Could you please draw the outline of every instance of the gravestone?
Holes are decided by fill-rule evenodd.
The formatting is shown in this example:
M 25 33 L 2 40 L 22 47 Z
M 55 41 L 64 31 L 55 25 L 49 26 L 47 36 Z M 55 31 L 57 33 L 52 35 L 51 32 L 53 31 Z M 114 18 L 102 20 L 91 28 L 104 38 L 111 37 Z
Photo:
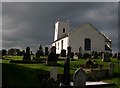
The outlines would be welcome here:
M 48 65 L 57 65 L 58 54 L 57 56 L 56 51 L 56 47 L 54 46 L 52 46 L 50 53 L 49 52 L 48 57 L 46 63 Z
M 67 58 L 65 59 L 64 66 L 63 78 L 63 82 L 62 82 L 65 86 L 69 86 L 70 84 L 70 59 L 71 47 L 69 47 L 71 46 L 67 47 L 67 52 L 68 50 L 67 54 Z
M 71 51 L 70 58 L 72 58 L 73 60 L 74 55 L 73 51 L 72 53 Z
M 66 50 L 62 49 L 61 52 L 61 57 L 66 57 Z
M 113 56 L 113 58 L 117 58 L 118 56 L 117 55 L 119 54 L 115 53 Z
M 48 47 L 45 47 L 45 55 L 47 56 L 49 52 L 48 51 Z
M 86 67 L 91 68 L 93 67 L 93 62 L 89 59 L 90 60 L 86 61 Z
M 37 50 L 36 54 L 36 58 L 40 58 L 39 50 Z
M 80 68 L 76 70 L 74 75 L 73 78 L 73 82 L 74 88 L 85 88 L 86 84 L 86 80 L 87 78 L 85 72 L 84 73 L 83 69 Z
M 111 78 L 114 74 L 114 63 L 111 62 L 109 65 L 109 76 L 111 76 Z
M 106 53 L 103 53 L 102 59 L 104 60 L 102 61 L 109 62 L 110 62 L 110 54 L 108 52 L 104 52 Z
M 82 58 L 82 48 L 81 47 L 79 48 L 78 59 L 80 59 Z
M 53 78 L 56 82 L 57 80 L 57 71 L 56 67 L 52 67 L 50 71 L 50 78 Z
M 43 56 L 44 55 L 43 50 L 41 44 L 38 51 L 38 52 L 40 56 Z
M 120 53 L 118 53 L 118 60 L 120 60 Z
M 23 56 L 23 60 L 31 60 L 30 49 L 28 46 L 26 49 L 26 51 Z
M 97 59 L 98 59 L 98 52 L 94 52 L 94 57 L 92 58 Z

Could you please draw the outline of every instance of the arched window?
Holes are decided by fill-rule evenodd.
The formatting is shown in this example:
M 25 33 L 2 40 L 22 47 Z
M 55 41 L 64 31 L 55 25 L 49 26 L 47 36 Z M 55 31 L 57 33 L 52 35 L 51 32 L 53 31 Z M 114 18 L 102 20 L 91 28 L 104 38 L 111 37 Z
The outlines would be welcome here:
M 91 40 L 87 38 L 87 39 L 84 40 L 85 51 L 86 50 L 91 50 Z

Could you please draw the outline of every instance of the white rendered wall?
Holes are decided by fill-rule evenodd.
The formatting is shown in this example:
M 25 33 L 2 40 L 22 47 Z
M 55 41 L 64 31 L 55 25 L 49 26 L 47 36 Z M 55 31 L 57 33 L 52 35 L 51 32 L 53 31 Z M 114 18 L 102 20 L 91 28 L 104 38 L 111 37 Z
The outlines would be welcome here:
M 61 43 L 63 39 L 63 49 L 67 50 L 67 47 L 68 47 L 68 37 L 66 37 L 58 41 L 57 41 L 55 43 L 52 44 L 52 46 L 55 46 L 56 43 L 56 53 L 59 54 L 61 53 L 61 49 L 62 49 L 61 47 Z M 60 45 L 58 46 L 58 45 Z M 59 43 L 59 44 L 58 44 Z M 67 53 L 67 52 L 66 53 Z
M 96 51 L 101 52 L 105 50 L 105 39 L 99 32 L 94 29 L 94 27 L 93 27 L 89 24 L 85 24 L 87 25 L 84 25 L 79 28 L 75 31 L 71 32 L 69 36 L 69 44 L 72 48 L 72 52 L 78 52 L 80 46 L 82 48 L 82 52 L 86 52 L 84 49 L 84 42 L 85 38 L 87 38 L 91 39 L 91 51 Z
M 67 34 L 68 34 L 70 27 L 69 22 L 68 21 L 64 22 L 58 21 L 55 23 L 55 30 L 54 37 L 54 41 L 58 39 Z M 63 28 L 65 28 L 65 32 L 63 34 Z

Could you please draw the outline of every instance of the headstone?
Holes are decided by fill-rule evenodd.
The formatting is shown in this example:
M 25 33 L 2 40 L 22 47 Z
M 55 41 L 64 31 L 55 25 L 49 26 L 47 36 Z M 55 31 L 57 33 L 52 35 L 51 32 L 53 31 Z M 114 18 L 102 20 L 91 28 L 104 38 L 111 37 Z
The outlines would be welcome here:
M 50 78 L 53 78 L 56 82 L 57 80 L 57 71 L 56 67 L 52 67 L 50 71 Z
M 111 76 L 111 78 L 114 74 L 114 63 L 111 62 L 109 65 L 109 76 Z
M 118 60 L 120 60 L 120 53 L 118 53 Z
M 80 59 L 82 58 L 82 48 L 81 47 L 79 48 L 78 59 Z
M 39 50 L 37 50 L 36 54 L 36 58 L 40 58 Z
M 63 79 L 63 84 L 69 86 L 70 84 L 70 59 L 71 47 L 69 47 L 71 46 L 67 47 L 67 52 L 68 50 L 67 54 L 67 58 L 65 59 L 64 66 Z
M 86 63 L 86 67 L 91 68 L 93 67 L 93 62 L 89 59 Z
M 110 55 L 107 51 L 106 53 L 105 51 L 103 61 L 110 62 Z
M 62 49 L 61 52 L 61 57 L 66 57 L 66 50 Z
M 98 53 L 96 52 L 94 52 L 94 57 L 92 58 L 98 59 Z
M 46 63 L 48 65 L 57 65 L 58 54 L 57 56 L 56 51 L 56 47 L 54 46 L 52 46 L 50 53 L 49 52 L 48 57 Z
M 41 44 L 38 51 L 38 52 L 40 56 L 43 56 L 44 55 L 43 50 Z
M 45 55 L 47 56 L 49 52 L 48 51 L 48 47 L 45 47 Z
M 31 60 L 30 49 L 28 46 L 26 49 L 26 51 L 23 56 L 23 60 Z
M 113 58 L 117 58 L 117 54 L 116 52 L 113 56 Z
M 90 58 L 90 54 L 86 53 L 84 53 L 83 56 L 84 59 Z
M 80 68 L 76 70 L 74 75 L 73 78 L 73 82 L 74 88 L 85 88 L 86 84 L 86 80 L 87 78 L 85 72 L 84 73 L 83 69 Z
M 70 58 L 72 58 L 73 60 L 74 55 L 73 51 L 72 53 L 71 51 Z

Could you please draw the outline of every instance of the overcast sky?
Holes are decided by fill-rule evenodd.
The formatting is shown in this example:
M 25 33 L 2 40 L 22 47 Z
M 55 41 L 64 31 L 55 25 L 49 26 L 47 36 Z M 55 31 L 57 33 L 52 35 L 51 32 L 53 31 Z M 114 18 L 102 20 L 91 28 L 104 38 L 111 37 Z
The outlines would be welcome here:
M 43 2 L 15 2 L 3 2 L 2 5 L 2 42 L 3 46 L 2 47 L 6 49 L 15 48 L 19 48 L 23 50 L 24 49 L 28 46 L 32 49 L 30 50 L 36 51 L 41 43 L 42 46 L 49 46 L 53 40 L 54 26 L 54 24 L 57 20 L 58 19 L 62 21 L 65 21 L 69 19 L 70 21 L 71 30 L 73 30 L 80 25 L 81 25 L 87 22 L 91 23 L 94 26 L 102 33 L 109 37 L 112 41 L 112 47 L 114 51 L 117 51 L 118 47 L 118 3 L 116 2 L 102 2 L 104 3 L 96 2 L 89 2 L 82 3 L 84 2 L 78 2 L 74 3 L 72 2 L 61 3 Z

